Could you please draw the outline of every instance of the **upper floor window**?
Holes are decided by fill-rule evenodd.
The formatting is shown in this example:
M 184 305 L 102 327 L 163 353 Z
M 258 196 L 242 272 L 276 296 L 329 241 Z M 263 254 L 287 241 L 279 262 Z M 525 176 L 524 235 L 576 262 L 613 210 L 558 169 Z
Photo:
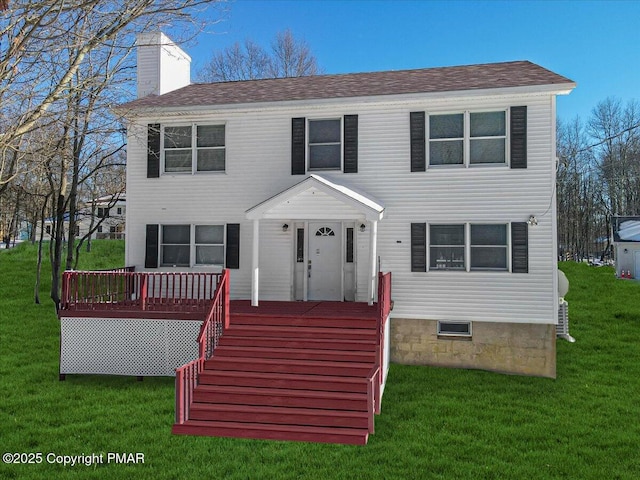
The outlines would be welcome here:
M 329 119 L 327 120 L 309 120 L 308 153 L 308 166 L 309 170 L 337 170 L 341 169 L 342 159 L 341 154 L 342 150 L 341 129 L 341 119 Z
M 190 125 L 188 126 L 165 126 L 163 130 L 163 137 L 164 173 L 189 173 L 225 170 L 225 125 Z
M 507 136 L 506 125 L 506 111 L 497 111 L 493 112 L 468 112 L 452 114 L 430 115 L 428 119 L 429 126 L 428 130 L 429 136 L 428 144 L 429 164 L 433 166 L 450 165 L 499 164 L 506 164 L 506 140 Z
M 358 173 L 358 114 L 349 114 L 338 118 L 320 119 L 308 119 L 304 117 L 292 118 L 291 129 L 291 175 L 303 175 L 310 171 L 327 170 L 334 170 L 346 173 Z
M 98 207 L 97 210 L 97 217 L 100 218 L 108 218 L 109 216 L 110 209 L 107 207 Z

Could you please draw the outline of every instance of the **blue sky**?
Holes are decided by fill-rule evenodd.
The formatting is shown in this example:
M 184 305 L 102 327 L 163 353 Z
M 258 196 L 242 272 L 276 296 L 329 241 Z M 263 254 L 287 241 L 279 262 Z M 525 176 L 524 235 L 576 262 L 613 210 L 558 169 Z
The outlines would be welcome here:
M 297 38 L 303 38 L 311 47 L 325 73 L 342 73 L 432 67 L 518 60 L 530 60 L 577 82 L 578 86 L 569 96 L 558 98 L 558 116 L 567 121 L 578 115 L 585 121 L 596 104 L 610 95 L 625 101 L 633 99 L 640 100 L 640 0 L 616 1 L 507 1 L 345 0 L 236 0 L 230 2 L 226 17 L 197 38 L 197 44 L 186 47 L 192 57 L 194 72 L 201 68 L 214 51 L 248 38 L 267 47 L 278 32 L 290 28 Z M 212 10 L 209 15 L 216 18 L 219 12 Z

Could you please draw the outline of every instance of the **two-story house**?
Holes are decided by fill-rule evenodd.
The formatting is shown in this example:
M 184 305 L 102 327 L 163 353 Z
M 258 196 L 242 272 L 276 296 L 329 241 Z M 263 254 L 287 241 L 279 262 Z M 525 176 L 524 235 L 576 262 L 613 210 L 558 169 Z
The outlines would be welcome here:
M 231 268 L 231 299 L 250 299 L 254 306 L 264 300 L 374 302 L 378 271 L 392 271 L 394 308 L 391 317 L 391 362 L 450 366 L 554 377 L 558 310 L 556 247 L 556 96 L 570 93 L 575 82 L 528 61 L 438 68 L 202 84 L 189 84 L 189 57 L 162 34 L 150 34 L 138 49 L 138 99 L 119 108 L 128 120 L 126 263 L 146 271 L 207 271 Z

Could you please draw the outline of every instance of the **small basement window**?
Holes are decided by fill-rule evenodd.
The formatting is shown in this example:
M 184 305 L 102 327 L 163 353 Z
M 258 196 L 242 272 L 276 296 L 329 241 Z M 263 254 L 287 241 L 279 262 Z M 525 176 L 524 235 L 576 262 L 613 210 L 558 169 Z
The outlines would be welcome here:
M 442 321 L 438 321 L 438 330 L 437 332 L 438 336 L 457 337 L 472 337 L 471 326 L 471 322 L 460 322 Z

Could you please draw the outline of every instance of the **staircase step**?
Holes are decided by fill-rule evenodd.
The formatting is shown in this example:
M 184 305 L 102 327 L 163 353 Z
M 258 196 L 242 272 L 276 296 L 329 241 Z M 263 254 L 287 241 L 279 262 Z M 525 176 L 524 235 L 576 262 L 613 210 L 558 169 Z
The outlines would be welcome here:
M 327 410 L 312 408 L 299 408 L 264 406 L 257 406 L 226 404 L 209 404 L 195 403 L 191 406 L 189 415 L 191 420 L 210 421 L 241 422 L 288 425 L 362 428 L 367 429 L 369 425 L 368 412 Z
M 198 385 L 193 392 L 193 403 L 200 403 L 252 405 L 327 409 L 361 411 L 367 411 L 368 405 L 367 395 L 359 393 L 316 391 L 294 390 L 267 388 L 262 388 L 227 386 Z
M 229 328 L 220 339 L 219 346 L 244 346 L 265 347 L 288 348 L 296 349 L 303 348 L 330 350 L 369 351 L 375 351 L 376 347 L 375 337 L 370 340 L 319 339 L 313 338 L 290 338 L 262 337 L 241 335 L 237 335 L 235 330 Z
M 215 355 L 205 362 L 205 370 L 234 370 L 252 372 L 262 372 L 322 375 L 366 378 L 374 364 L 367 363 L 303 360 L 236 357 L 227 357 Z
M 232 314 L 229 321 L 233 325 L 277 326 L 313 327 L 332 328 L 343 328 L 376 329 L 377 323 L 376 319 L 354 317 L 356 318 L 341 317 L 337 318 L 305 316 L 280 316 L 260 315 Z
M 312 390 L 363 393 L 367 392 L 368 381 L 363 378 L 330 376 L 324 375 L 310 375 L 283 373 L 271 373 L 224 370 L 203 370 L 198 377 L 200 385 L 238 386 L 272 388 L 286 388 L 294 390 Z
M 172 433 L 176 434 L 197 435 L 242 438 L 315 442 L 363 445 L 367 443 L 368 435 L 367 429 L 338 428 L 282 425 L 251 423 L 225 422 L 207 422 L 190 420 L 182 424 L 173 425 Z
M 305 338 L 316 339 L 366 340 L 376 340 L 377 336 L 375 329 L 337 328 L 305 327 L 267 326 L 261 325 L 234 325 L 233 322 L 225 334 L 240 336 L 290 338 L 301 339 Z
M 340 362 L 375 362 L 376 352 L 356 352 L 333 350 L 301 349 L 285 348 L 275 348 L 244 346 L 229 346 L 219 345 L 214 352 L 216 356 L 262 358 L 285 359 L 318 360 L 324 360 Z

